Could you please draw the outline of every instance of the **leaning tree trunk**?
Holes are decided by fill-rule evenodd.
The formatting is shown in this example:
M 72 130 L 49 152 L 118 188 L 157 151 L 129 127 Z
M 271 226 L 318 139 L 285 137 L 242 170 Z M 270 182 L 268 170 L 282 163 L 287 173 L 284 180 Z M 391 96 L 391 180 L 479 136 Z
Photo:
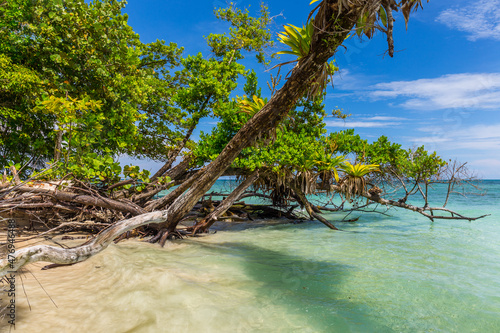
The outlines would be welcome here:
M 311 218 L 312 219 L 316 219 L 332 230 L 339 230 L 339 229 L 335 227 L 335 226 L 314 210 L 314 206 L 307 200 L 306 196 L 300 188 L 292 183 L 291 182 L 290 187 L 293 191 L 298 202 L 304 207 Z
M 168 209 L 169 215 L 168 221 L 162 226 L 169 232 L 174 231 L 179 221 L 193 208 L 196 203 L 225 171 L 244 148 L 251 146 L 259 135 L 274 129 L 296 103 L 308 90 L 312 79 L 316 77 L 318 72 L 322 70 L 323 65 L 333 56 L 336 50 L 342 43 L 354 26 L 356 15 L 355 11 L 348 11 L 347 7 L 341 14 L 336 11 L 336 1 L 324 1 L 320 10 L 321 15 L 329 18 L 328 24 L 315 29 L 315 33 L 309 54 L 300 60 L 281 89 L 277 91 L 267 104 L 246 123 L 230 141 L 216 159 L 206 167 L 204 171 L 198 171 L 197 179 L 187 192 L 176 200 Z
M 258 177 L 258 168 L 253 173 L 246 178 L 239 186 L 217 206 L 215 210 L 194 226 L 192 233 L 194 234 L 199 233 L 205 232 L 216 222 L 218 217 L 225 213 L 233 204 L 237 200 L 238 200 L 248 187 L 252 185 Z

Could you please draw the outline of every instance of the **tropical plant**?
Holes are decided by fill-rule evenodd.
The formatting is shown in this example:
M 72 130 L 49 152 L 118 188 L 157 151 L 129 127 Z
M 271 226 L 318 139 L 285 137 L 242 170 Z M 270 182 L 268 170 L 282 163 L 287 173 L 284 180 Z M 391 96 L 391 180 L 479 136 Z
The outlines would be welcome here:
M 314 20 L 311 19 L 308 24 L 300 28 L 290 24 L 284 26 L 285 31 L 281 33 L 278 33 L 279 41 L 284 44 L 290 47 L 290 50 L 279 51 L 275 54 L 288 54 L 296 56 L 297 59 L 280 64 L 279 66 L 298 61 L 304 58 L 310 52 L 312 38 L 314 31 Z M 311 98 L 317 97 L 323 92 L 331 77 L 338 69 L 334 61 L 323 63 L 322 68 L 315 77 L 311 80 L 310 87 L 307 96 Z
M 354 165 L 347 161 L 339 168 L 349 176 L 354 177 L 363 177 L 369 173 L 372 172 L 378 172 L 379 170 L 379 165 L 373 164 L 367 165 L 359 163 L 358 163 Z
M 302 59 L 304 57 L 309 53 L 310 49 L 311 39 L 314 31 L 313 20 L 311 20 L 307 25 L 300 28 L 290 24 L 284 26 L 285 32 L 278 33 L 279 41 L 284 44 L 290 47 L 291 50 L 286 50 L 277 52 L 276 54 L 290 54 L 296 56 L 298 60 Z
M 252 116 L 256 113 L 262 109 L 267 102 L 267 98 L 263 99 L 257 96 L 258 95 L 253 95 L 252 100 L 249 99 L 245 97 L 243 98 L 238 99 L 238 101 L 239 107 L 241 111 Z
M 354 165 L 347 161 L 339 168 L 339 169 L 346 174 L 339 182 L 340 192 L 344 194 L 347 200 L 352 201 L 351 198 L 354 196 L 359 196 L 363 194 L 366 190 L 366 183 L 365 176 L 370 173 L 379 171 L 379 166 L 375 164 L 366 165 L 364 164 L 358 163 Z

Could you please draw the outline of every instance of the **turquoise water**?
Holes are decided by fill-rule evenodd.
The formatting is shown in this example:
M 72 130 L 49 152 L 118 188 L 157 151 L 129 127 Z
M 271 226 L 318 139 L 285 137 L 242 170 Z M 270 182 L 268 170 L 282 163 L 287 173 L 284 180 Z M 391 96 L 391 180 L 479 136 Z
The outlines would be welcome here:
M 355 214 L 351 217 L 362 216 L 354 223 L 335 222 L 342 232 L 332 232 L 318 222 L 311 222 L 253 227 L 242 225 L 236 230 L 219 231 L 211 236 L 171 242 L 165 248 L 130 240 L 113 246 L 97 256 L 81 264 L 49 271 L 33 271 L 59 308 L 55 308 L 33 281 L 26 277 L 27 293 L 31 298 L 31 312 L 21 301 L 18 310 L 23 314 L 17 323 L 22 332 L 41 332 L 60 329 L 77 332 L 290 332 L 500 332 L 500 181 L 485 181 L 482 185 L 487 191 L 486 196 L 454 197 L 449 207 L 469 215 L 492 214 L 476 222 L 439 220 L 432 222 L 417 214 L 400 210 L 390 210 L 390 216 L 374 213 Z M 326 215 L 333 221 L 340 219 L 342 214 Z

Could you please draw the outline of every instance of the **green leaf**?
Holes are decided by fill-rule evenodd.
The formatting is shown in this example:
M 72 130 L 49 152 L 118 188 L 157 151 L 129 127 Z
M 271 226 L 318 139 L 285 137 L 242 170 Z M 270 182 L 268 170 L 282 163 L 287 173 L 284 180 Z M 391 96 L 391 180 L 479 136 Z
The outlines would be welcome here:
M 61 63 L 62 59 L 60 55 L 58 54 L 52 54 L 50 57 L 51 60 L 57 63 Z
M 387 27 L 388 22 L 387 21 L 387 14 L 385 8 L 382 6 L 380 6 L 379 15 L 381 20 L 383 24 L 383 25 Z

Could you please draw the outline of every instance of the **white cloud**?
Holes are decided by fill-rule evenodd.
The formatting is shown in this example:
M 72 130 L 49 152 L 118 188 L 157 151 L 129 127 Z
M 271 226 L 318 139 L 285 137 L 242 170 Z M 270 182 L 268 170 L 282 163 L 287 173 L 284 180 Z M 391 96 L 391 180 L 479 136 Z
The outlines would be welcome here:
M 366 75 L 362 73 L 354 73 L 345 68 L 340 70 L 340 72 L 333 77 L 334 89 L 332 95 L 335 95 L 332 97 L 338 97 L 339 94 L 344 94 L 337 91 L 358 91 L 362 87 L 367 87 L 371 85 L 379 80 L 379 76 L 374 76 Z
M 491 154 L 495 155 L 500 153 L 500 124 L 493 124 L 491 125 L 476 125 L 468 127 L 464 127 L 459 129 L 448 128 L 444 126 L 440 127 L 436 126 L 428 136 L 410 139 L 413 143 L 420 145 L 423 144 L 432 146 L 431 148 L 439 151 L 452 150 L 469 149 L 475 151 L 487 151 Z M 429 133 L 429 130 L 421 129 L 427 133 Z
M 398 121 L 409 120 L 408 118 L 398 117 L 379 116 L 378 116 L 376 116 L 368 118 L 368 120 L 379 121 Z
M 391 127 L 401 125 L 401 122 L 378 121 L 353 121 L 333 120 L 325 121 L 327 127 L 331 127 L 354 128 L 378 128 Z
M 447 127 L 446 125 L 436 126 L 432 126 L 432 131 L 425 130 L 425 128 L 419 129 L 425 133 L 425 137 L 414 138 L 410 140 L 416 145 L 425 145 L 425 148 L 430 151 L 437 151 L 439 155 L 448 158 L 457 159 L 462 162 L 468 161 L 469 170 L 478 172 L 478 176 L 487 179 L 500 179 L 500 123 L 486 124 L 469 126 L 463 125 L 456 128 L 455 126 Z
M 462 8 L 450 9 L 444 11 L 438 16 L 437 21 L 446 25 L 450 28 L 468 33 L 468 39 L 474 41 L 483 38 L 491 38 L 500 40 L 500 0 L 482 0 L 480 1 L 470 1 L 471 4 Z
M 467 109 L 471 108 L 478 109 L 498 109 L 500 104 L 500 73 L 482 73 L 478 74 L 464 73 L 462 74 L 451 74 L 431 79 L 421 79 L 410 81 L 395 81 L 387 83 L 381 83 L 371 86 L 372 91 L 368 94 L 373 98 L 377 99 L 394 98 L 407 98 L 400 106 L 410 109 L 436 110 L 439 109 L 460 108 Z

